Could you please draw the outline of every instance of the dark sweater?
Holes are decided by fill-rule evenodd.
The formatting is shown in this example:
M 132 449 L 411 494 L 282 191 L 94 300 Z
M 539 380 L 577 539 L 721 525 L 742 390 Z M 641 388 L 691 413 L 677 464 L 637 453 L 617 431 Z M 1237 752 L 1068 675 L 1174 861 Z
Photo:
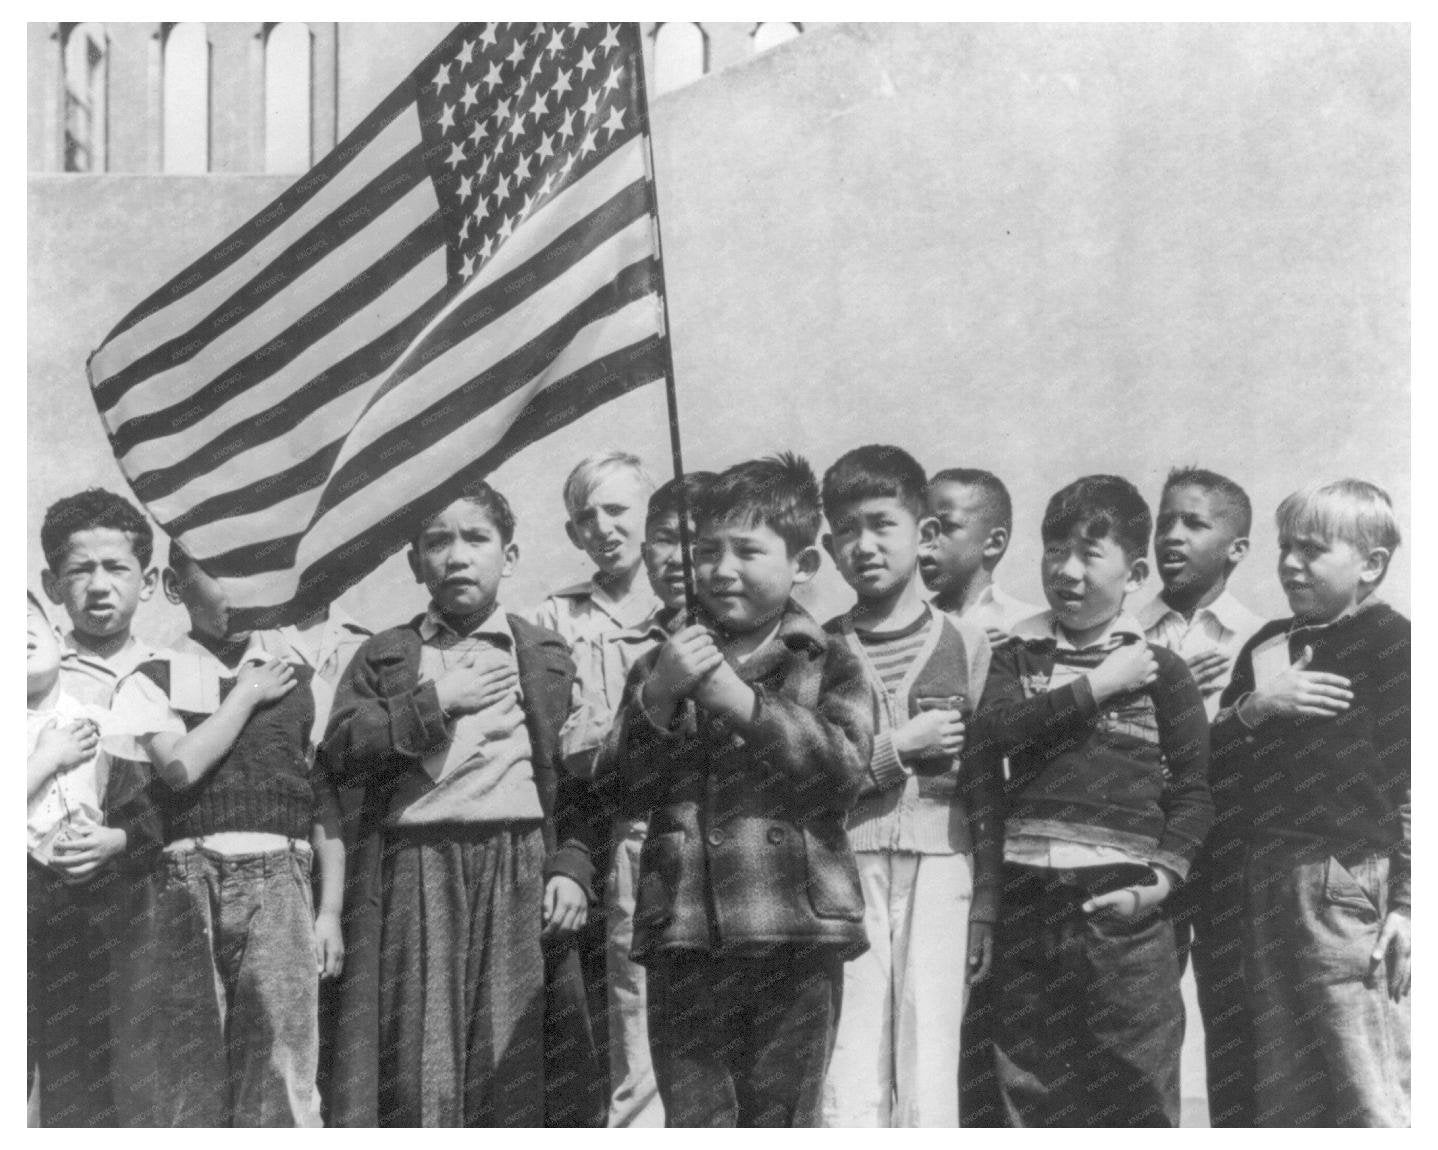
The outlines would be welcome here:
M 1086 675 L 1053 690 L 1046 689 L 1057 662 L 1088 670 L 1100 664 L 1110 651 L 1059 649 L 1054 639 L 1013 637 L 997 647 L 967 753 L 1008 755 L 1011 775 L 1005 785 L 1007 833 L 1031 833 L 1123 849 L 1145 860 L 1164 865 L 1184 878 L 1212 823 L 1213 805 L 1207 781 L 1208 725 L 1202 697 L 1183 659 L 1162 647 L 1149 644 L 1159 670 L 1154 684 L 1097 705 Z
M 1366 852 L 1390 856 L 1390 906 L 1411 906 L 1411 622 L 1386 603 L 1376 602 L 1325 627 L 1295 627 L 1293 619 L 1270 622 L 1253 636 L 1240 653 L 1213 732 L 1216 781 L 1224 808 L 1237 832 L 1251 840 L 1286 839 L 1343 859 Z M 1349 710 L 1336 717 L 1274 717 L 1251 730 L 1233 712 L 1234 705 L 1255 689 L 1254 655 L 1275 641 L 1286 644 L 1288 661 L 1297 661 L 1306 646 L 1314 651 L 1308 670 L 1340 674 L 1350 680 L 1354 698 Z
M 219 764 L 191 787 L 177 790 L 156 779 L 155 796 L 163 822 L 165 842 L 224 832 L 266 832 L 308 840 L 315 818 L 315 798 L 309 774 L 307 746 L 315 715 L 309 667 L 295 666 L 296 686 L 280 699 L 255 711 Z M 171 664 L 165 659 L 144 664 L 137 670 L 154 681 L 169 698 Z M 179 712 L 187 730 L 192 730 L 210 716 Z M 221 679 L 220 692 L 223 700 L 235 686 L 236 679 Z

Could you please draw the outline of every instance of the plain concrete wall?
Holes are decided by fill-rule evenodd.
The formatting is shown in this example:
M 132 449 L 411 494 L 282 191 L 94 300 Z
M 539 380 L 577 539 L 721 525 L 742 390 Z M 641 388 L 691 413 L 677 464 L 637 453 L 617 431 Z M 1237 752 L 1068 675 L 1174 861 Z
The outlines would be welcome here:
M 1011 590 L 1039 602 L 1037 519 L 1050 492 L 1082 472 L 1120 471 L 1155 498 L 1170 465 L 1197 461 L 1243 481 L 1256 505 L 1255 548 L 1233 585 L 1258 611 L 1281 614 L 1271 514 L 1280 497 L 1309 478 L 1357 473 L 1388 488 L 1409 526 L 1409 34 L 1403 26 L 842 25 L 824 28 L 653 102 L 652 123 L 686 464 L 703 468 L 786 447 L 805 451 L 819 470 L 856 443 L 886 441 L 908 446 L 929 469 L 958 464 L 992 467 L 1015 493 L 1016 540 L 1000 574 Z M 87 394 L 83 361 L 125 311 L 280 192 L 283 178 L 34 176 L 29 180 L 29 571 L 39 570 L 38 523 L 50 500 L 91 482 L 123 489 Z M 506 601 L 523 607 L 586 569 L 563 535 L 559 487 L 569 464 L 600 445 L 626 446 L 667 467 L 663 393 L 656 385 L 613 403 L 508 462 L 493 478 L 516 504 L 523 556 Z M 380 44 L 430 45 L 431 29 L 371 27 L 361 52 L 360 27 L 340 25 L 338 119 L 342 132 L 408 67 Z M 378 625 L 420 608 L 423 598 L 397 556 L 341 603 Z M 828 565 L 810 599 L 821 613 L 843 607 L 848 595 Z M 172 608 L 147 605 L 139 626 L 162 639 L 182 625 Z M 1405 612 L 1411 586 L 1405 548 L 1384 591 Z

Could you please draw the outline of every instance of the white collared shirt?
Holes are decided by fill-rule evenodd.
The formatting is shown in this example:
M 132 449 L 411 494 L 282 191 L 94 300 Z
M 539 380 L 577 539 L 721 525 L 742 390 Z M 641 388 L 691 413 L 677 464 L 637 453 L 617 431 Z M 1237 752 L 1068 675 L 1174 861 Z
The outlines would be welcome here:
M 61 677 L 65 692 L 81 702 L 103 708 L 110 706 L 120 682 L 133 673 L 136 668 L 145 662 L 164 657 L 166 653 L 133 635 L 121 650 L 108 658 L 81 650 L 75 643 L 74 635 L 72 631 L 61 636 Z
M 109 768 L 109 760 L 105 749 L 99 749 L 77 767 L 56 772 L 27 806 L 27 848 L 30 855 L 42 864 L 50 863 L 57 833 L 69 823 L 75 830 L 103 823 L 102 804 Z M 67 724 L 83 718 L 94 720 L 104 736 L 110 716 L 104 708 L 84 703 L 59 688 L 42 708 L 27 710 L 27 756 L 34 753 L 41 731 L 51 723 Z
M 953 618 L 974 624 L 987 631 L 991 629 L 1010 634 L 1017 623 L 1041 611 L 1038 607 L 1020 600 L 1009 594 L 998 583 L 990 583 L 985 587 L 976 600 L 962 611 L 947 612 Z
M 1197 609 L 1190 621 L 1166 604 L 1160 594 L 1138 611 L 1138 620 L 1149 640 L 1187 659 L 1214 650 L 1228 657 L 1230 665 L 1221 678 L 1201 688 L 1210 722 L 1216 716 L 1221 695 L 1231 679 L 1232 665 L 1243 645 L 1263 624 L 1263 620 L 1240 603 L 1227 589 L 1211 605 Z

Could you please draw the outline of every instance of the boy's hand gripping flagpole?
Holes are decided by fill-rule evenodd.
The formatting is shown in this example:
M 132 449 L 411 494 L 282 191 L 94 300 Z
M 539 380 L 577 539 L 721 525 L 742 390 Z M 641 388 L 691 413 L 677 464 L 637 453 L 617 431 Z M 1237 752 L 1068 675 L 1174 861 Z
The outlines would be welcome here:
M 676 482 L 676 497 L 686 611 L 692 616 L 697 603 L 691 554 L 690 511 L 684 477 L 667 299 L 667 289 L 664 281 L 663 260 L 657 191 L 647 97 L 647 83 L 641 45 L 636 68 L 636 103 L 639 110 L 640 130 L 645 142 L 645 164 L 655 206 L 651 216 L 654 235 L 654 248 L 659 257 L 659 294 L 662 310 L 663 353 L 665 358 L 665 391 L 673 469 Z

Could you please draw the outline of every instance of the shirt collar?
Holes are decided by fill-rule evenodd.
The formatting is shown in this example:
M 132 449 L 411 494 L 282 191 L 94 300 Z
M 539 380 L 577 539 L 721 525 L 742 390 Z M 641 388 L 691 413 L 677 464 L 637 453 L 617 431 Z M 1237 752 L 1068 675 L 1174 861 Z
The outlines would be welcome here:
M 122 678 L 141 664 L 158 657 L 159 651 L 132 634 L 124 647 L 109 659 L 82 650 L 75 644 L 73 632 L 68 632 L 61 636 L 61 661 L 81 665 L 117 679 Z
M 653 622 L 662 605 L 647 584 L 637 579 L 627 596 L 617 599 L 607 590 L 591 578 L 586 582 L 558 593 L 563 597 L 588 599 L 595 607 L 624 629 L 641 629 Z
M 1264 622 L 1241 603 L 1226 587 L 1224 592 L 1212 603 L 1194 613 L 1196 617 L 1206 612 L 1212 615 L 1225 630 L 1238 634 L 1252 633 Z M 1141 608 L 1137 615 L 1138 622 L 1147 632 L 1170 615 L 1182 616 L 1165 602 L 1160 593 Z
M 1119 636 L 1129 636 L 1140 640 L 1144 639 L 1144 630 L 1132 614 L 1126 611 L 1120 612 L 1097 639 L 1077 649 L 1058 623 L 1056 613 L 1050 609 L 1024 619 L 1015 625 L 1012 632 L 1015 637 L 1022 639 L 1054 642 L 1059 649 L 1086 650 L 1112 645 Z
M 348 643 L 358 643 L 371 636 L 371 631 L 337 608 L 331 606 L 323 623 L 312 631 L 319 632 L 315 651 L 315 662 L 311 662 L 306 652 L 309 643 L 298 641 L 304 633 L 296 625 L 286 625 L 266 634 L 276 636 L 282 639 L 289 653 L 280 657 L 318 667 L 323 667 L 329 658 L 336 654 Z
M 462 636 L 444 619 L 432 602 L 419 625 L 419 634 L 423 642 L 430 643 L 443 633 L 457 638 L 484 637 L 501 640 L 511 651 L 516 647 L 514 636 L 505 612 L 497 605 L 483 621 Z

